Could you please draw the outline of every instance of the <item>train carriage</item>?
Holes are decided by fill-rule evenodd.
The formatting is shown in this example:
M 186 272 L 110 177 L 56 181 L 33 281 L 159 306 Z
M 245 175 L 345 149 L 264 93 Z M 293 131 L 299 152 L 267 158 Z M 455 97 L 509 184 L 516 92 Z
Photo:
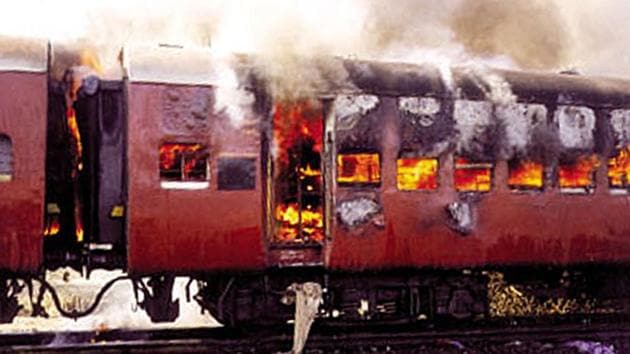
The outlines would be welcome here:
M 120 267 L 127 270 L 137 292 L 144 294 L 140 303 L 154 320 L 173 320 L 179 313 L 170 293 L 174 276 L 189 276 L 198 282 L 197 303 L 226 324 L 278 322 L 291 318 L 293 310 L 281 303 L 292 283 L 316 282 L 325 289 L 320 315 L 334 321 L 412 321 L 439 317 L 480 318 L 488 316 L 487 270 L 579 270 L 594 280 L 604 273 L 607 284 L 590 287 L 594 294 L 612 288 L 621 299 L 629 296 L 625 273 L 630 257 L 630 223 L 625 210 L 629 200 L 630 83 L 620 80 L 582 77 L 578 75 L 531 73 L 487 69 L 455 68 L 447 72 L 428 66 L 332 59 L 327 63 L 304 61 L 303 65 L 340 68 L 348 75 L 310 84 L 297 95 L 280 96 L 271 90 L 254 57 L 215 58 L 209 50 L 163 46 L 157 49 L 127 48 L 123 53 L 124 78 L 112 81 L 68 71 L 67 81 L 48 77 L 48 151 L 46 204 L 33 205 L 46 220 L 37 237 L 16 252 L 29 252 L 28 263 L 0 263 L 1 268 L 23 275 L 41 266 Z M 0 239 L 11 243 L 17 229 L 16 223 L 3 225 Z M 7 100 L 5 108 L 26 97 L 44 105 L 33 93 Z M 44 187 L 31 182 L 32 196 L 44 197 Z M 69 162 L 65 171 L 56 164 L 57 160 Z M 73 116 L 79 133 L 72 132 Z M 36 128 L 24 131 L 37 137 Z M 33 218 L 34 229 L 42 220 Z

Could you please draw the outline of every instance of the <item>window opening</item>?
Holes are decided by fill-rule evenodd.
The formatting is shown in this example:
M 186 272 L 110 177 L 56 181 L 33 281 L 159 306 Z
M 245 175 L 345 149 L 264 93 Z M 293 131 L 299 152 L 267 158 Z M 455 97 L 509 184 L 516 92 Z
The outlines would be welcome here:
M 421 158 L 399 158 L 397 161 L 397 188 L 402 191 L 421 190 L 436 190 L 438 187 L 438 160 L 435 158 Z
M 160 178 L 162 188 L 169 189 L 201 189 L 208 188 L 208 158 L 209 154 L 205 145 L 198 143 L 182 143 L 168 142 L 162 144 L 160 148 Z
M 576 161 L 565 163 L 560 162 L 558 173 L 558 180 L 561 192 L 563 193 L 576 194 L 589 194 L 594 192 L 595 186 L 595 174 L 600 163 L 598 157 L 595 155 L 579 156 Z
M 456 190 L 462 192 L 488 192 L 491 188 L 491 182 L 493 163 L 474 161 L 460 157 L 455 158 L 454 182 Z
M 347 154 L 337 154 L 337 182 L 340 184 L 352 184 L 375 185 L 379 185 L 381 180 L 380 171 L 380 156 L 376 153 L 351 153 Z
M 12 144 L 11 140 L 8 136 L 4 134 L 0 134 L 0 182 L 8 182 L 12 180 L 13 174 L 13 163 Z
M 614 156 L 608 159 L 608 178 L 610 191 L 614 194 L 628 194 L 630 187 L 630 146 L 623 148 L 617 148 Z
M 511 160 L 508 164 L 509 171 L 508 184 L 509 188 L 516 191 L 531 190 L 542 190 L 544 182 L 544 167 L 542 163 L 526 160 Z

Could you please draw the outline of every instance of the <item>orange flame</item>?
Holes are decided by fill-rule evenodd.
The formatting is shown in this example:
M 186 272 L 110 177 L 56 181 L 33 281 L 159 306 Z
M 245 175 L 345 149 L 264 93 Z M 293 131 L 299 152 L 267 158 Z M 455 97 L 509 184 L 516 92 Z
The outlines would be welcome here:
M 618 149 L 618 152 L 616 156 L 609 159 L 608 162 L 608 173 L 609 185 L 614 188 L 626 188 L 630 183 L 630 146 L 624 148 Z
M 276 103 L 273 116 L 274 140 L 279 154 L 278 159 L 282 162 L 286 163 L 288 159 L 287 152 L 300 139 L 309 140 L 313 142 L 312 151 L 320 154 L 322 147 L 323 124 L 322 126 L 323 115 L 317 102 L 305 100 L 304 101 L 292 102 Z
M 297 203 L 292 203 L 278 206 L 275 211 L 275 219 L 280 223 L 276 236 L 277 241 L 288 242 L 298 242 L 310 240 L 320 242 L 323 240 L 323 215 L 321 209 L 313 210 L 308 207 L 300 212 Z M 299 234 L 300 227 L 302 231 L 303 241 Z
M 399 190 L 437 190 L 438 165 L 437 159 L 433 158 L 402 158 L 397 160 L 397 186 Z
M 341 154 L 337 155 L 337 183 L 365 183 L 367 184 L 380 183 L 380 158 L 378 154 L 374 153 L 358 153 L 354 154 Z
M 83 149 L 81 141 L 81 137 L 74 108 L 68 106 L 66 113 L 67 125 L 73 140 L 74 148 L 76 152 L 75 161 L 75 166 L 78 171 L 82 170 L 82 155 Z M 73 171 L 75 173 L 77 172 Z
M 44 230 L 44 236 L 54 236 L 58 234 L 60 230 L 60 224 L 57 215 L 48 215 L 47 218 L 46 226 Z
M 510 165 L 508 184 L 511 188 L 516 188 L 518 189 L 523 188 L 528 189 L 526 188 L 540 189 L 543 185 L 543 173 L 544 169 L 543 164 L 532 161 L 518 161 L 518 165 L 514 166 Z
M 198 164 L 203 162 L 206 156 L 203 144 L 177 143 L 165 143 L 161 145 L 159 150 L 160 170 L 169 170 L 174 168 L 178 162 L 183 163 L 183 168 L 184 178 L 187 178 L 190 173 L 198 166 Z
M 600 163 L 598 157 L 595 155 L 591 155 L 587 156 L 580 156 L 575 163 L 568 165 L 559 165 L 559 184 L 561 188 L 581 188 L 594 186 L 594 174 Z
M 490 190 L 491 186 L 491 177 L 492 163 L 474 163 L 462 158 L 457 158 L 455 162 L 454 179 L 455 187 L 457 191 L 466 192 L 486 192 Z

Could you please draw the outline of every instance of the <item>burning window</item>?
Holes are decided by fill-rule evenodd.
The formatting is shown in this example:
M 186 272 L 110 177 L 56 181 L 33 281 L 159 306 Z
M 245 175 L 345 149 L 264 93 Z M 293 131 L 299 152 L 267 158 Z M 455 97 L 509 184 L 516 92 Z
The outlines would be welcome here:
M 256 173 L 255 158 L 241 158 L 236 157 L 232 158 L 220 158 L 218 161 L 218 190 L 250 190 L 255 189 L 255 181 Z
M 399 158 L 397 161 L 397 186 L 398 190 L 406 191 L 415 190 L 435 190 L 438 186 L 438 160 L 435 158 Z
M 208 166 L 207 161 L 208 157 L 207 146 L 197 143 L 178 143 L 168 142 L 161 145 L 160 150 L 160 176 L 162 188 L 173 189 L 202 189 L 208 187 Z
M 323 183 L 321 171 L 321 161 L 323 126 L 323 116 L 321 102 L 312 100 L 277 103 L 274 108 L 273 123 L 273 143 L 275 147 L 273 157 L 273 179 L 270 184 L 273 189 L 273 214 L 275 221 L 275 227 L 272 235 L 272 242 L 276 244 L 315 244 L 320 243 L 324 240 L 323 199 Z
M 381 179 L 380 174 L 380 158 L 378 153 L 351 153 L 349 154 L 337 154 L 337 182 L 340 184 L 357 184 L 376 185 L 380 184 Z
M 488 192 L 491 187 L 491 180 L 493 164 L 486 162 L 478 162 L 472 161 L 462 158 L 455 158 L 454 182 L 456 190 L 462 192 Z
M 626 146 L 628 147 L 616 149 L 616 155 L 608 159 L 608 179 L 610 188 L 612 193 L 622 193 L 626 194 L 630 188 L 630 146 Z
M 538 162 L 525 160 L 513 160 L 508 163 L 509 171 L 508 184 L 511 189 L 516 190 L 541 190 L 543 186 L 544 176 L 544 165 Z
M 587 156 L 581 156 L 576 160 L 569 163 L 561 163 L 559 167 L 558 178 L 561 192 L 566 193 L 591 193 L 594 191 L 595 183 L 595 173 L 600 163 L 596 155 L 589 155 Z
M 6 182 L 11 181 L 13 173 L 12 154 L 12 144 L 11 140 L 8 136 L 4 134 L 0 134 L 0 182 Z

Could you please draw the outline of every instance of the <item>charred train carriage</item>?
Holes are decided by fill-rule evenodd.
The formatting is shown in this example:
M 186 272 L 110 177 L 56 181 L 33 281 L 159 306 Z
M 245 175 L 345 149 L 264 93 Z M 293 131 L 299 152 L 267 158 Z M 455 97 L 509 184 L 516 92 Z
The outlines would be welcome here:
M 597 296 L 629 296 L 626 272 L 630 259 L 630 82 L 569 75 L 488 70 L 456 69 L 447 74 L 431 67 L 334 59 L 335 73 L 343 69 L 344 80 L 325 75 L 305 88 L 301 99 L 278 98 L 250 59 L 241 57 L 219 64 L 206 51 L 164 47 L 154 60 L 140 50 L 123 51 L 121 80 L 107 80 L 85 74 L 83 53 L 62 61 L 52 46 L 33 42 L 20 52 L 0 54 L 0 320 L 10 321 L 19 309 L 14 293 L 36 281 L 44 282 L 42 270 L 68 265 L 78 269 L 121 268 L 127 271 L 141 305 L 156 322 L 176 319 L 179 305 L 171 295 L 174 276 L 190 276 L 200 289 L 192 298 L 225 324 L 283 321 L 292 317 L 287 288 L 295 283 L 317 282 L 324 291 L 319 315 L 331 321 L 410 321 L 443 317 L 482 318 L 490 313 L 486 270 L 497 270 L 548 280 L 551 270 L 578 272 L 586 279 L 579 290 Z M 223 88 L 216 73 L 227 70 L 239 81 L 236 87 Z

